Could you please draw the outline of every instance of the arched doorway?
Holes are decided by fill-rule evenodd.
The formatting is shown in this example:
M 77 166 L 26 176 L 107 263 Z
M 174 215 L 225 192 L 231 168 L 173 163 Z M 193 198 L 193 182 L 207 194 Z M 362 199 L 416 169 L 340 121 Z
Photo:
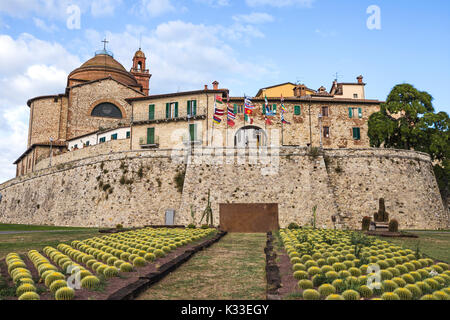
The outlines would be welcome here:
M 267 134 L 263 129 L 256 126 L 246 126 L 241 128 L 237 131 L 235 135 L 234 142 L 235 147 L 241 148 L 254 147 L 262 147 L 267 145 Z

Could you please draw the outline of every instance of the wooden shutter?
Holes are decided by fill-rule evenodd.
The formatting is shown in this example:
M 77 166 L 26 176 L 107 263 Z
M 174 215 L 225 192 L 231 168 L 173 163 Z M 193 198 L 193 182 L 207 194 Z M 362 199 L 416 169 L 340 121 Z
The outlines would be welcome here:
M 178 102 L 175 102 L 175 118 L 178 118 Z
M 187 113 L 185 114 L 189 115 L 192 115 L 192 101 L 187 101 Z
M 264 103 L 262 106 L 262 114 L 265 115 L 266 114 L 265 105 Z
M 170 117 L 170 103 L 166 103 L 166 118 L 169 119 Z
M 238 111 L 238 107 L 237 104 L 234 104 L 233 108 L 235 116 L 236 114 L 237 116 Z
M 148 128 L 147 131 L 147 144 L 154 144 L 155 138 L 155 128 Z
M 359 119 L 360 118 L 362 118 L 363 117 L 362 112 L 362 108 L 358 108 Z
M 273 104 L 272 109 L 272 110 L 275 114 L 277 110 L 277 104 Z
M 197 100 L 193 100 L 192 102 L 193 108 L 193 116 L 196 116 L 197 114 Z
M 196 124 L 190 124 L 189 126 L 190 136 L 190 140 L 191 142 L 196 141 L 197 135 L 196 128 Z
M 300 115 L 301 114 L 301 110 L 300 106 L 295 106 L 294 109 L 294 114 L 296 115 Z
M 353 118 L 353 109 L 351 108 L 349 108 L 349 118 Z
M 153 104 L 151 105 L 149 105 L 149 120 L 154 120 L 155 116 L 155 105 Z

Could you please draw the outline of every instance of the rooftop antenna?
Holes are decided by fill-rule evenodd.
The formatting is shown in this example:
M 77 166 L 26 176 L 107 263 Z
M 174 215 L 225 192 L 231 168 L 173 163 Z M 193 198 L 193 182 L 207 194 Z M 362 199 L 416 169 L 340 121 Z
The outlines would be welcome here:
M 296 79 L 296 85 L 299 85 L 301 83 L 301 79 L 302 78 L 298 77 Z
M 142 38 L 142 33 L 140 33 L 139 46 L 139 50 L 141 50 Z
M 342 77 L 343 76 L 339 74 L 339 72 L 337 72 L 333 75 L 335 76 L 335 81 L 338 81 L 340 77 L 341 79 Z

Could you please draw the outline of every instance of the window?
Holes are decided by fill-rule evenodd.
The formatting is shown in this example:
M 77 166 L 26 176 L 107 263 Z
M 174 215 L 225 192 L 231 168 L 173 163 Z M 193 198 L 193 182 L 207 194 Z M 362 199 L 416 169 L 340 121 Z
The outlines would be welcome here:
M 359 140 L 361 139 L 360 128 L 358 127 L 354 128 L 353 129 L 353 139 L 355 140 Z
M 328 117 L 329 115 L 329 108 L 328 106 L 324 106 L 323 108 L 322 106 L 322 116 L 324 117 Z
M 102 143 L 106 142 L 106 137 L 103 137 L 99 139 L 99 142 Z
M 149 120 L 154 120 L 155 118 L 155 105 L 153 104 L 151 105 L 149 105 Z
M 128 131 L 126 133 L 126 139 L 129 139 L 131 137 L 131 133 L 132 132 Z
M 90 141 L 86 141 L 85 145 L 86 147 L 90 146 Z
M 74 149 L 78 149 L 78 145 L 76 143 L 74 146 Z
M 358 94 L 353 94 L 353 98 L 356 99 L 358 98 Z
M 112 134 L 111 136 L 111 140 L 117 140 L 118 138 L 118 134 L 116 133 L 117 134 Z
M 325 138 L 329 138 L 330 136 L 330 128 L 328 127 L 323 127 L 323 135 Z
M 150 145 L 155 144 L 155 128 L 148 128 L 147 131 L 147 144 Z
M 178 102 L 173 102 L 175 103 L 166 103 L 166 118 L 168 119 L 173 118 L 177 118 L 178 116 Z
M 187 101 L 187 115 L 190 116 L 196 116 L 197 112 L 197 101 L 195 100 L 190 100 L 192 101 Z
M 357 118 L 357 117 L 361 119 L 363 116 L 362 112 L 362 108 L 349 108 L 349 118 Z
M 190 124 L 189 127 L 190 141 L 192 142 L 197 141 L 197 125 L 195 124 Z
M 120 119 L 123 117 L 121 111 L 118 107 L 111 103 L 101 103 L 94 108 L 91 113 L 91 116 L 99 117 L 114 118 Z
M 301 115 L 301 106 L 294 106 L 294 115 Z

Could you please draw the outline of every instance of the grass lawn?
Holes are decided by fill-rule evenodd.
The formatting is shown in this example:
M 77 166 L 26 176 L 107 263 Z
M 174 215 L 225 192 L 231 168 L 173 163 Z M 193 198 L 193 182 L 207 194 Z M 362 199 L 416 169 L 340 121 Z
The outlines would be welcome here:
M 9 252 L 25 253 L 33 249 L 39 250 L 46 246 L 55 246 L 61 242 L 77 240 L 81 240 L 99 235 L 98 229 L 75 229 L 70 231 L 54 232 L 24 233 L 16 234 L 0 234 L 0 259 L 3 259 Z
M 446 262 L 450 264 L 450 232 L 434 231 L 422 231 L 418 232 L 412 231 L 410 232 L 420 237 L 418 238 L 389 238 L 381 237 L 379 238 L 415 251 L 418 243 L 421 252 L 432 258 Z
M 200 300 L 210 299 L 215 300 L 227 300 L 231 299 L 244 300 L 265 299 L 266 280 L 265 275 L 265 258 L 264 249 L 266 241 L 266 234 L 241 234 L 231 233 L 209 248 L 197 253 L 187 262 L 178 269 L 150 288 L 140 296 L 137 300 L 181 300 L 185 299 Z
M 0 224 L 0 231 L 41 231 L 62 230 L 89 230 L 89 228 L 66 227 L 50 226 L 40 226 L 30 225 L 10 224 Z

